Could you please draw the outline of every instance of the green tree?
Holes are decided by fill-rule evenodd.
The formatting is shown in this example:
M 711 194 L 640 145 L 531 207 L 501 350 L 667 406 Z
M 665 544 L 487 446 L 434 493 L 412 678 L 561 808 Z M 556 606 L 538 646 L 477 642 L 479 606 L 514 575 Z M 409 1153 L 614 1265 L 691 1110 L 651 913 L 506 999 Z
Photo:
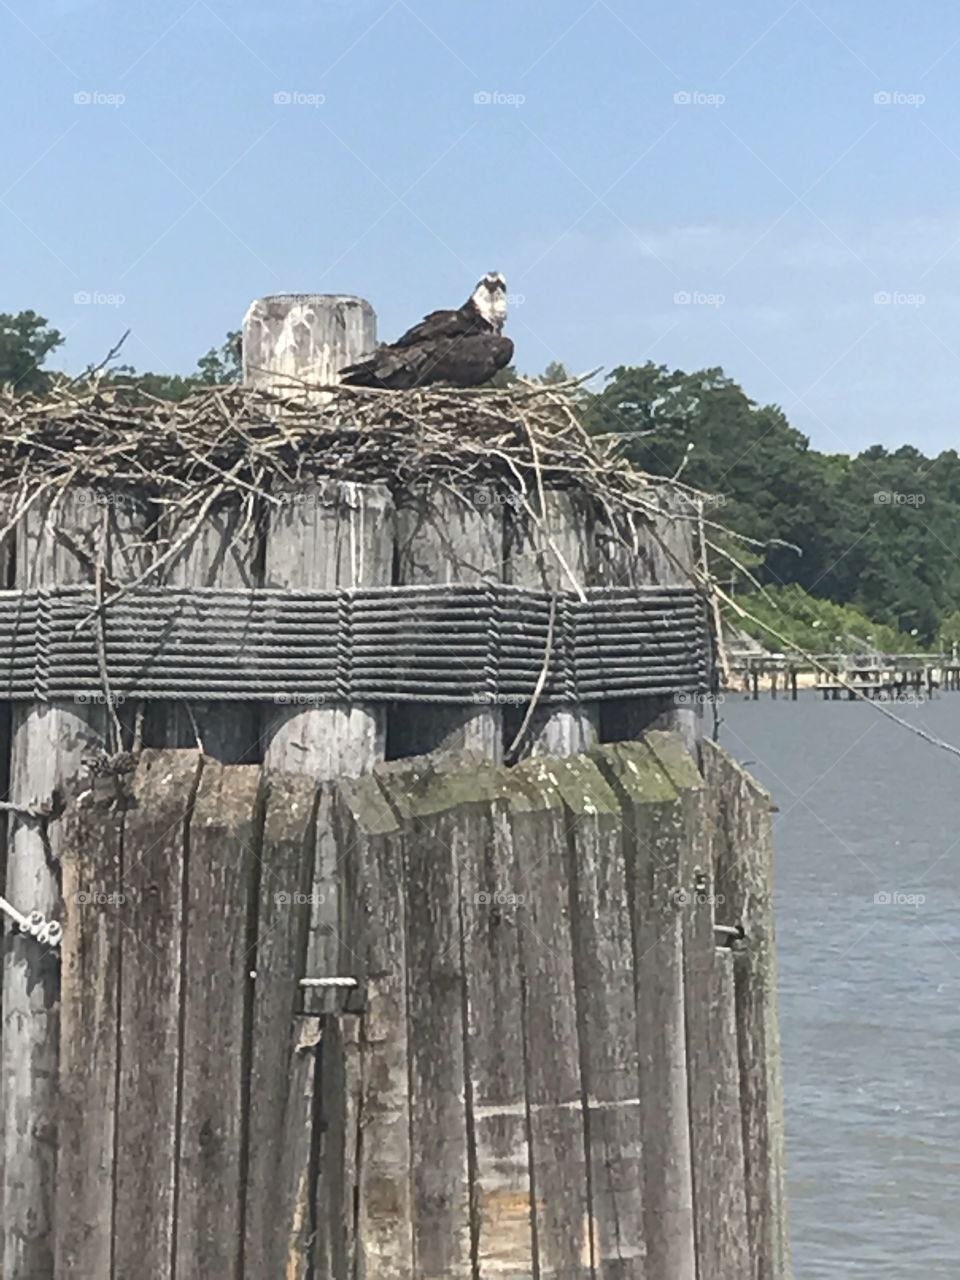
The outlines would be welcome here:
M 31 309 L 17 314 L 0 313 L 0 385 L 7 384 L 15 394 L 35 393 L 42 394 L 49 389 L 52 375 L 41 367 L 47 357 L 64 343 L 64 338 L 57 330 L 50 327 L 47 320 Z

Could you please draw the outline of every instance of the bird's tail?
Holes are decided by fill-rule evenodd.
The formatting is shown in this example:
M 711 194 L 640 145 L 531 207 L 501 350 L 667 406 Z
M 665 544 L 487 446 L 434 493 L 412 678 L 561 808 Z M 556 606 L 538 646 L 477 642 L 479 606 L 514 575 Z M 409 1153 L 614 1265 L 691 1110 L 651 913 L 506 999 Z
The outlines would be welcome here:
M 342 385 L 365 386 L 371 385 L 371 378 L 376 379 L 376 358 L 370 358 L 342 368 L 339 372 L 340 381 Z

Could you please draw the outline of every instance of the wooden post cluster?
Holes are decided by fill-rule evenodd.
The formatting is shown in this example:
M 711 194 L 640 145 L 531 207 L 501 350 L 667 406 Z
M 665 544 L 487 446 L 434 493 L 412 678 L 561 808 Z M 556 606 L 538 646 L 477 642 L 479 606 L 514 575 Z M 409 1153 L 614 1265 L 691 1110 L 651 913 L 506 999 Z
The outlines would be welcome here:
M 317 704 L 156 706 L 147 717 L 147 746 L 130 777 L 110 773 L 76 784 L 85 754 L 119 749 L 115 708 L 95 702 L 16 709 L 10 745 L 10 800 L 28 810 L 80 789 L 64 823 L 12 818 L 6 869 L 7 896 L 65 922 L 62 964 L 25 936 L 6 939 L 2 995 L 2 1275 L 14 1278 L 240 1275 L 299 1280 L 637 1275 L 649 1280 L 783 1280 L 782 1154 L 776 1117 L 764 1128 L 764 1107 L 779 1107 L 778 1073 L 757 1059 L 776 1052 L 770 921 L 751 883 L 737 888 L 738 911 L 757 920 L 763 947 L 748 973 L 733 954 L 714 951 L 712 885 L 737 878 L 736 842 L 752 839 L 751 876 L 769 875 L 759 792 L 734 811 L 718 795 L 748 787 L 714 751 L 707 788 L 683 749 L 699 739 L 699 709 L 670 703 L 539 708 L 531 718 L 478 692 L 475 707 Z M 637 554 L 628 554 L 570 494 L 546 493 L 539 523 L 527 526 L 499 502 L 411 490 L 399 506 L 387 485 L 311 482 L 274 494 L 261 522 L 240 536 L 232 508 L 214 509 L 166 572 L 169 584 L 317 589 L 496 581 L 537 588 L 681 582 L 693 563 L 692 523 L 665 509 Z M 294 295 L 255 302 L 245 321 L 245 376 L 259 386 L 322 384 L 375 344 L 375 317 L 362 300 Z M 16 545 L 16 586 L 91 581 L 98 563 L 119 579 L 133 577 L 145 515 L 76 492 L 54 509 L 32 511 Z M 301 977 L 355 975 L 363 985 L 362 1013 L 334 999 L 305 1012 Z M 508 771 L 501 762 L 515 738 L 526 761 Z M 412 758 L 455 747 L 474 756 Z M 608 745 L 651 729 L 645 745 Z
M 68 811 L 65 882 L 68 892 L 63 978 L 62 1114 L 56 1208 L 56 1275 L 126 1276 L 144 1264 L 157 1279 L 193 1274 L 417 1280 L 421 1277 L 637 1276 L 647 1280 L 785 1280 L 789 1273 L 784 1216 L 782 1122 L 769 887 L 769 801 L 719 749 L 705 743 L 705 779 L 674 733 L 649 732 L 641 743 L 604 745 L 571 759 L 539 755 L 509 770 L 469 751 L 387 763 L 360 777 L 324 782 L 249 766 L 225 766 L 184 751 L 145 752 L 132 778 L 102 778 Z M 309 913 L 288 914 L 310 891 L 320 812 L 343 871 L 337 966 L 361 982 L 362 1012 L 337 1008 L 318 1020 L 300 1011 L 295 988 L 308 946 Z M 716 924 L 742 921 L 745 937 L 737 949 L 716 946 Z

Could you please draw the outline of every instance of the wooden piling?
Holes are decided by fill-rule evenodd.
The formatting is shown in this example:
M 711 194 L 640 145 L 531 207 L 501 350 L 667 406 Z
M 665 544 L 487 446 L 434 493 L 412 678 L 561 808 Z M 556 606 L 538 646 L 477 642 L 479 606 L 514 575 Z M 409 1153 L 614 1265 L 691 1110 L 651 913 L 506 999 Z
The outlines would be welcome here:
M 355 1274 L 394 1280 L 421 1280 L 414 1266 L 411 1173 L 411 1105 L 408 1070 L 408 998 L 406 976 L 406 899 L 400 826 L 375 778 L 369 777 L 343 780 L 332 789 L 331 822 L 344 870 L 341 972 L 350 971 L 362 985 L 366 1002 L 358 1044 L 359 1086 L 355 1168 L 357 1181 L 355 1199 L 346 1206 L 355 1255 Z
M 183 988 L 179 1147 L 176 1214 L 176 1272 L 180 1275 L 231 1275 L 239 1264 L 243 1240 L 242 1151 L 243 1077 L 248 1068 L 249 912 L 256 868 L 259 862 L 261 817 L 258 811 L 259 769 L 251 765 L 226 769 L 212 760 L 205 763 L 191 814 L 184 909 L 187 926 L 181 963 Z
M 524 1045 L 536 1256 L 535 1274 L 542 1278 L 574 1276 L 592 1270 L 591 1245 L 594 1234 L 590 1217 L 584 1104 L 578 1046 L 577 1005 L 566 871 L 566 815 L 548 757 L 535 757 L 517 766 L 506 778 L 505 791 L 516 866 L 516 883 L 524 901 L 517 908 L 521 924 L 519 953 L 522 1021 Z
M 647 1249 L 646 1280 L 695 1280 L 696 1270 L 684 996 L 684 900 L 692 880 L 693 854 L 697 837 L 695 795 L 701 782 L 689 757 L 678 758 L 675 751 L 661 741 L 670 763 L 670 775 L 648 743 L 622 744 L 597 750 L 594 757 L 622 805 L 634 959 L 633 971 L 639 1043 L 641 1119 L 644 1167 L 644 1215 Z
M 378 769 L 377 776 L 400 822 L 405 894 L 407 1010 L 412 1208 L 415 1273 L 424 1280 L 466 1280 L 473 1275 L 470 1200 L 470 1156 L 468 1150 L 464 1007 L 465 977 L 461 933 L 462 894 L 458 851 L 462 847 L 477 849 L 490 836 L 487 805 L 473 805 L 474 782 L 458 752 L 425 759 L 393 762 Z
M 552 490 L 544 493 L 544 509 L 536 520 L 515 508 L 508 512 L 506 570 L 507 580 L 515 585 L 541 591 L 574 592 L 592 584 L 596 575 L 593 547 L 595 536 L 592 514 L 583 503 L 567 492 Z M 578 704 L 567 706 L 553 704 L 536 708 L 519 754 L 547 754 L 564 757 L 580 754 L 598 740 L 600 714 L 598 704 Z M 504 716 L 509 727 L 516 732 L 527 711 L 522 705 L 514 714 Z M 562 618 L 555 621 L 555 646 L 565 644 Z
M 246 962 L 257 972 L 253 984 L 248 1130 L 245 1141 L 246 1161 L 244 1266 L 247 1276 L 279 1276 L 293 1280 L 307 1274 L 315 1228 L 313 1200 L 314 1070 L 318 1032 L 317 1020 L 296 1017 L 303 1001 L 298 981 L 305 971 L 312 903 L 317 784 L 310 778 L 265 771 L 267 790 L 258 890 L 255 949 Z M 296 1084 L 306 1076 L 302 1089 Z
M 172 544 L 189 534 L 181 549 L 162 568 L 163 582 L 169 586 L 250 589 L 260 586 L 262 575 L 257 525 L 245 523 L 241 506 L 235 501 L 212 507 L 196 528 L 196 516 L 177 516 L 166 521 L 162 533 Z M 260 708 L 256 703 L 198 702 L 154 703 L 147 710 L 145 737 L 149 746 L 196 748 L 198 737 L 205 754 L 222 763 L 251 763 L 259 758 Z
M 63 939 L 61 949 L 61 1052 L 56 1215 L 56 1276 L 111 1276 L 113 1242 L 115 1114 L 118 1055 L 121 926 L 119 920 L 124 908 L 121 873 L 122 815 L 115 810 L 116 792 L 112 777 L 97 781 L 67 812 L 63 840 Z
M 467 1130 L 473 1146 L 472 1244 L 475 1268 L 481 1277 L 499 1277 L 503 1280 L 533 1280 L 534 1251 L 523 1032 L 521 1021 L 519 884 L 510 835 L 500 799 L 504 773 L 488 766 L 472 771 L 480 839 L 471 857 L 459 857 L 465 993 L 467 1096 L 471 1120 Z
M 3 1225 L 3 1275 L 52 1280 L 54 1269 L 54 1212 L 57 1136 L 59 964 L 56 952 L 21 934 L 5 921 L 5 952 L 3 969 L 2 1107 L 3 1181 L 0 1221 Z M 10 801 L 23 809 L 55 809 L 82 766 L 83 757 L 106 746 L 108 715 L 102 702 L 78 701 L 14 706 L 10 756 Z M 38 502 L 27 514 L 19 530 L 15 564 L 16 586 L 26 588 L 90 581 L 96 558 L 95 542 L 103 514 L 91 490 L 77 489 L 62 496 L 58 504 Z M 57 822 L 44 829 L 38 821 L 14 815 L 9 835 L 5 893 L 25 912 L 38 910 L 48 919 L 58 918 L 61 898 L 55 868 L 62 840 Z
M 595 586 L 688 585 L 695 579 L 699 562 L 696 527 L 696 510 L 685 495 L 678 493 L 675 498 L 650 496 L 650 504 L 658 506 L 637 529 L 635 545 L 626 545 L 621 531 L 606 528 L 599 536 Z M 692 751 L 702 735 L 703 705 L 699 699 L 680 700 L 673 695 L 603 701 L 600 708 L 601 742 L 637 740 L 647 729 L 673 729 L 680 733 Z
M 573 944 L 577 1017 L 589 1184 L 592 1266 L 598 1280 L 646 1275 L 643 1209 L 643 1166 L 637 1012 L 632 980 L 633 950 L 620 806 L 592 760 L 550 761 L 565 809 L 568 860 L 566 873 Z
M 250 1159 L 258 1161 L 258 1177 L 251 1180 L 248 1197 L 248 1247 L 257 1259 L 266 1222 L 273 1223 L 274 1238 L 285 1241 L 283 1273 L 288 1280 L 315 1274 L 318 1280 L 340 1275 L 352 1245 L 346 1216 L 356 1190 L 350 1179 L 356 1142 L 356 1018 L 332 1013 L 290 1020 L 284 1041 L 289 1058 L 288 1087 L 280 1085 L 278 1126 L 262 1137 Z M 265 517 L 264 586 L 297 590 L 347 590 L 391 584 L 394 547 L 393 502 L 386 485 L 306 480 L 276 493 Z M 244 332 L 245 379 L 251 386 L 300 394 L 303 383 L 336 383 L 338 369 L 360 358 L 376 344 L 376 318 L 372 308 L 360 299 L 300 295 L 258 300 L 247 313 Z M 306 696 L 265 708 L 263 761 L 267 775 L 300 774 L 321 781 L 364 773 L 385 757 L 386 706 L 337 703 L 321 704 Z M 298 935 L 303 916 L 308 919 L 305 945 L 288 976 L 335 976 L 341 972 L 341 858 L 330 829 L 330 788 L 320 789 L 304 902 L 288 906 L 289 928 Z M 272 1062 L 271 1042 L 276 1030 L 269 994 L 258 987 L 254 1013 L 255 1041 Z M 287 1010 L 291 991 L 285 987 L 281 1004 Z M 271 1181 L 271 1169 L 290 1171 Z M 264 867 L 265 880 L 273 873 L 269 860 Z M 272 909 L 261 893 L 261 909 Z
M 709 824 L 703 833 L 684 910 L 689 922 L 684 954 L 685 1012 L 698 1280 L 726 1280 L 733 1276 L 752 1276 L 747 1214 L 734 977 L 734 953 L 726 944 L 716 947 L 715 922 L 727 923 L 726 900 L 716 883 L 712 834 Z
M 742 923 L 745 945 L 734 954 L 737 1034 L 740 1066 L 740 1095 L 746 1180 L 746 1200 L 752 1276 L 759 1280 L 789 1280 L 790 1272 L 785 1177 L 782 1076 L 781 1071 L 772 888 L 771 798 L 742 768 L 713 743 L 704 744 L 703 763 L 715 830 L 716 889 L 724 894 L 727 920 Z
M 114 1227 L 114 1265 L 116 1275 L 169 1276 L 173 1258 L 178 1144 L 178 1100 L 181 1065 L 180 1012 L 184 977 L 182 962 L 185 946 L 186 832 L 203 762 L 196 752 L 165 753 L 145 750 L 130 785 L 131 802 L 124 818 L 123 892 L 128 901 L 129 927 L 123 931 L 117 1090 L 117 1132 Z
M 339 370 L 376 348 L 376 317 L 371 305 L 362 298 L 340 295 L 283 294 L 264 297 L 252 302 L 243 323 L 243 370 L 245 383 L 281 393 L 320 396 L 311 386 L 331 386 L 339 381 Z
M 501 582 L 503 574 L 504 525 L 502 508 L 492 504 L 477 506 L 446 490 L 417 490 L 397 509 L 397 581 L 402 585 L 456 583 Z M 437 750 L 474 749 L 495 762 L 503 758 L 503 707 L 488 689 L 476 689 L 474 707 L 395 703 L 390 712 L 388 758 L 403 758 Z M 457 654 L 457 638 L 450 636 L 450 655 Z

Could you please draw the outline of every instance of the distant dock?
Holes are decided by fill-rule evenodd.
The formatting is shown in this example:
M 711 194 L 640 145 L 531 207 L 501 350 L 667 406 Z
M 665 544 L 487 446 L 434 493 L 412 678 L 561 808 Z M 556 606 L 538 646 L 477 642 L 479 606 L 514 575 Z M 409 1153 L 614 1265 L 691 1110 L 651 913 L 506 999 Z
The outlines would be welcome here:
M 906 654 L 835 654 L 813 655 L 806 659 L 784 653 L 736 654 L 730 662 L 731 689 L 739 691 L 757 701 L 764 690 L 773 699 L 783 697 L 796 701 L 801 689 L 810 689 L 820 694 L 824 700 L 854 700 L 860 697 L 881 701 L 919 701 L 933 698 L 941 692 L 960 690 L 960 658 L 954 655 Z

